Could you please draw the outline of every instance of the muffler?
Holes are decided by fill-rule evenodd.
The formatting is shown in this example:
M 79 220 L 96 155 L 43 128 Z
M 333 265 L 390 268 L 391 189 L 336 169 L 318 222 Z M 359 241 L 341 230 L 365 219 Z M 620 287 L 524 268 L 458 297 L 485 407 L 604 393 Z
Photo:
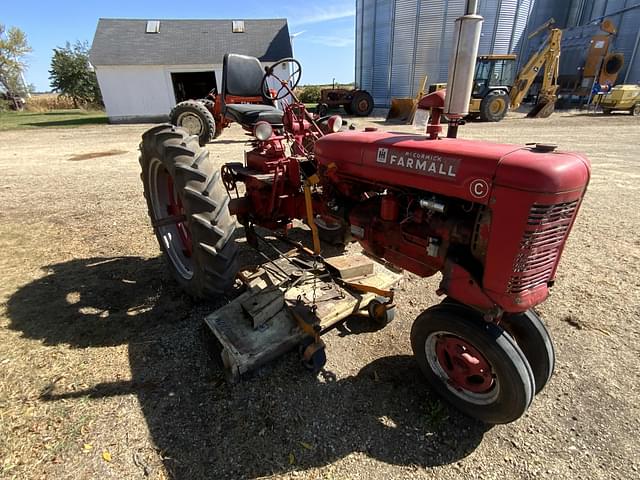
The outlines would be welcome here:
M 479 46 L 483 17 L 477 14 L 478 0 L 467 0 L 465 15 L 455 20 L 454 49 L 449 64 L 447 88 L 444 113 L 449 118 L 448 138 L 457 138 L 457 130 L 461 120 L 469 113 L 469 108 L 473 86 L 476 62 Z

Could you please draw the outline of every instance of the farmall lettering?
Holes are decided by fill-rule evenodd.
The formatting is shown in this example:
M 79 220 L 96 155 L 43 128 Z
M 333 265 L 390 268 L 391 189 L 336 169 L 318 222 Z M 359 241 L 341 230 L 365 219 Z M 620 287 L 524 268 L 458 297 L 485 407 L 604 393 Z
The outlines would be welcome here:
M 439 156 L 422 152 L 412 151 L 404 151 L 385 148 L 379 148 L 377 153 L 376 162 L 381 164 L 385 164 L 389 167 L 405 170 L 428 176 L 439 177 L 443 177 L 452 180 L 456 178 L 457 173 L 460 163 L 460 159 Z

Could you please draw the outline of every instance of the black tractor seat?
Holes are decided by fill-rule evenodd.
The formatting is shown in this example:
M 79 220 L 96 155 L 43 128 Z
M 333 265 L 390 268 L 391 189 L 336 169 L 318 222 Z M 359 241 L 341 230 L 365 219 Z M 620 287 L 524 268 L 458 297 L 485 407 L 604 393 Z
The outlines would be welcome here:
M 250 104 L 227 104 L 225 110 L 225 117 L 230 120 L 234 121 L 244 126 L 251 126 L 261 121 L 267 122 L 276 127 L 281 127 L 283 123 L 283 116 L 284 112 L 270 105 Z
M 254 57 L 228 53 L 224 55 L 223 63 L 222 100 L 224 117 L 229 120 L 234 121 L 245 127 L 250 127 L 261 121 L 265 121 L 277 128 L 283 125 L 283 112 L 272 105 L 269 99 L 265 98 L 262 85 L 265 72 L 259 60 Z M 255 99 L 263 103 L 226 103 L 227 96 L 241 97 Z

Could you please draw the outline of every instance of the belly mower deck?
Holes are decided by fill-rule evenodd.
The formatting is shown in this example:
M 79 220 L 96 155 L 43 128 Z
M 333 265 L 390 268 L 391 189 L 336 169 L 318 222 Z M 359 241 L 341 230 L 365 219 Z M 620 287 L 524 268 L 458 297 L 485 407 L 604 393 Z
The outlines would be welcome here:
M 288 254 L 255 269 L 242 271 L 239 276 L 247 287 L 247 291 L 231 302 L 205 318 L 205 323 L 212 335 L 216 355 L 223 366 L 228 381 L 234 382 L 239 380 L 242 374 L 252 371 L 301 345 L 306 346 L 308 356 L 317 355 L 317 348 L 325 349 L 320 336 L 328 330 L 351 315 L 364 311 L 374 316 L 376 309 L 370 306 L 377 305 L 377 311 L 384 315 L 393 307 L 393 294 L 389 291 L 403 276 L 364 255 L 343 255 L 311 264 L 302 252 Z M 306 362 L 307 367 L 315 363 Z

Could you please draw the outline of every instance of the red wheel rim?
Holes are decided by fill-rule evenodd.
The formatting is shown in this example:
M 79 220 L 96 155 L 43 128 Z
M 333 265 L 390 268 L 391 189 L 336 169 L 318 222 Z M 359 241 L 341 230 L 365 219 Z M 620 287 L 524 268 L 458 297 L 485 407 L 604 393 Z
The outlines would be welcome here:
M 170 217 L 185 218 L 185 211 L 180 197 L 175 190 L 174 183 L 172 178 L 167 172 L 167 183 L 168 199 L 167 212 Z M 182 250 L 186 258 L 191 258 L 193 250 L 191 234 L 184 220 L 176 223 L 176 227 L 182 244 Z
M 471 344 L 456 336 L 444 334 L 438 337 L 435 347 L 438 363 L 449 379 L 449 383 L 456 389 L 461 389 L 478 394 L 485 393 L 492 389 L 495 383 L 491 365 L 481 353 Z

